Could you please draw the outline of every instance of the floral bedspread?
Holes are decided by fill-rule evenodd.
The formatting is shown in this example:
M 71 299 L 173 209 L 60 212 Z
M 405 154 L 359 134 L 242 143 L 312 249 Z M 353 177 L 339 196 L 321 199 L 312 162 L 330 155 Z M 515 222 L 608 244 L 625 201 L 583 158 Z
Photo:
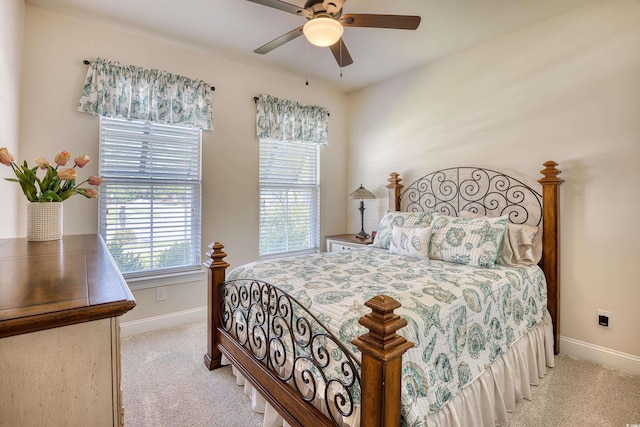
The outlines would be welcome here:
M 433 260 L 422 260 L 391 254 L 384 249 L 367 248 L 349 251 L 324 253 L 251 263 L 233 270 L 228 279 L 257 278 L 278 287 L 309 307 L 310 311 L 326 322 L 326 326 L 359 354 L 349 341 L 366 332 L 357 320 L 370 310 L 362 304 L 376 295 L 385 294 L 397 299 L 403 306 L 395 311 L 408 321 L 408 325 L 397 332 L 416 345 L 404 355 L 402 377 L 403 424 L 409 426 L 425 426 L 427 414 L 438 410 L 478 376 L 516 341 L 542 320 L 546 311 L 546 284 L 542 270 L 536 266 L 521 268 L 498 267 L 489 269 Z

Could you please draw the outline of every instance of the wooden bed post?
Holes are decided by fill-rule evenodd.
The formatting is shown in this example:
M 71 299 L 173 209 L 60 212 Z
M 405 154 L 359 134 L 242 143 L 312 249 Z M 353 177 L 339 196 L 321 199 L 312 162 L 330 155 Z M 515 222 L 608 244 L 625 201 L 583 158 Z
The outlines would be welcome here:
M 204 264 L 208 269 L 208 320 L 207 343 L 207 352 L 204 357 L 205 366 L 210 370 L 221 367 L 221 358 L 222 354 L 217 346 L 218 342 L 217 336 L 220 325 L 220 306 L 219 301 L 222 297 L 222 285 L 225 280 L 225 276 L 226 268 L 230 265 L 222 259 L 228 255 L 221 250 L 225 247 L 220 243 L 216 242 L 209 245 L 210 250 L 206 254 L 211 258 Z
M 394 313 L 395 309 L 402 305 L 390 296 L 380 295 L 369 300 L 364 304 L 373 310 L 360 318 L 359 323 L 369 329 L 369 332 L 351 341 L 362 352 L 361 379 L 361 426 L 374 427 L 399 427 L 401 423 L 401 399 L 402 355 L 415 344 L 394 333 L 399 329 L 407 325 L 407 321 Z
M 386 186 L 389 190 L 389 210 L 394 211 L 400 211 L 400 198 L 401 190 L 404 186 L 400 183 L 402 179 L 400 178 L 398 173 L 392 172 L 388 181 L 391 183 Z
M 553 161 L 544 162 L 545 169 L 540 172 L 545 176 L 537 181 L 542 185 L 543 215 L 543 252 L 542 267 L 547 281 L 548 309 L 553 320 L 554 346 L 554 354 L 559 354 L 559 338 L 560 324 L 559 320 L 560 302 L 560 200 L 559 185 L 565 181 L 557 176 L 561 172 L 555 167 L 559 164 Z

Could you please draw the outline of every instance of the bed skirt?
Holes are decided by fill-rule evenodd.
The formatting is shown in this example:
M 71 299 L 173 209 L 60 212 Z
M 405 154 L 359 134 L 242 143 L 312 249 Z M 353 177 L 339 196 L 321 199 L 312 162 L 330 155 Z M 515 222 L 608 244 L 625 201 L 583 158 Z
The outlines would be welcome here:
M 531 385 L 538 385 L 539 381 L 546 373 L 546 368 L 554 366 L 553 342 L 553 330 L 550 315 L 546 313 L 544 322 L 532 329 L 530 333 L 520 339 L 476 380 L 467 386 L 439 411 L 427 416 L 427 427 L 509 426 L 508 413 L 514 411 L 517 404 L 524 399 L 532 400 Z M 251 398 L 252 410 L 264 414 L 263 427 L 289 426 L 239 372 L 233 367 L 233 371 L 237 384 L 244 387 L 244 392 Z M 228 360 L 223 355 L 223 364 L 229 364 Z

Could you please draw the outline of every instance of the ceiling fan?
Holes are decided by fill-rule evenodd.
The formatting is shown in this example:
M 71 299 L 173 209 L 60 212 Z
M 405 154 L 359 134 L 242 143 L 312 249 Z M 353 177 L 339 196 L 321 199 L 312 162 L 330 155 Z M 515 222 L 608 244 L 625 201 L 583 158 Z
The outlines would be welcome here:
M 421 16 L 368 14 L 342 14 L 342 8 L 346 0 L 307 0 L 303 8 L 280 0 L 247 0 L 249 1 L 297 15 L 307 17 L 307 23 L 285 34 L 254 50 L 255 53 L 265 54 L 290 41 L 304 34 L 308 41 L 316 46 L 329 47 L 340 67 L 348 66 L 354 62 L 342 39 L 344 27 L 362 27 L 416 30 L 421 20 Z

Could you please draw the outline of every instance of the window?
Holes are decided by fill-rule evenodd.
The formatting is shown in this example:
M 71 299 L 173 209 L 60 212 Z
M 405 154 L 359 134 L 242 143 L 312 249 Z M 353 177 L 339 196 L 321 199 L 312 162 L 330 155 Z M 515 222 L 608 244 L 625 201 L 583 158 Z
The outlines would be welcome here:
M 123 275 L 128 278 L 180 272 L 199 269 L 201 260 L 201 130 L 183 127 L 107 118 L 100 118 L 100 176 L 103 180 L 100 190 L 99 205 L 99 230 Z
M 260 140 L 259 182 L 260 194 L 259 252 L 261 256 L 287 253 L 299 251 L 317 251 L 319 243 L 319 149 L 317 144 L 310 144 L 269 140 Z

